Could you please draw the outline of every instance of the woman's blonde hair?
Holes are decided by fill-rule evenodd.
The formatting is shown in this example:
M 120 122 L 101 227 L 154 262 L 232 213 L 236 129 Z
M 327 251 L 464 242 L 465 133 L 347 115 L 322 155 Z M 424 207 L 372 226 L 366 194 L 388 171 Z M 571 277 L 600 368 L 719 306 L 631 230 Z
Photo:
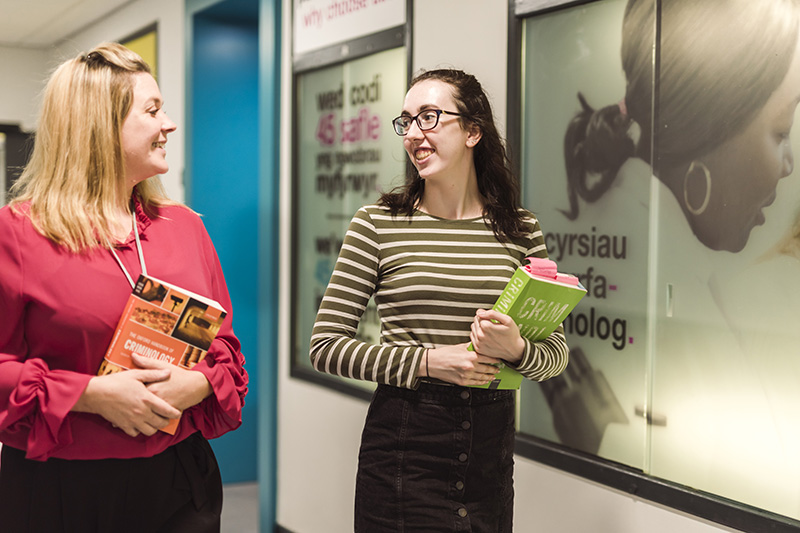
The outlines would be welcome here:
M 130 199 L 126 198 L 124 153 L 121 144 L 121 127 L 132 107 L 135 73 L 150 73 L 150 67 L 139 55 L 117 43 L 102 43 L 93 49 L 61 64 L 51 76 L 45 88 L 41 112 L 30 161 L 12 188 L 10 205 L 20 212 L 21 203 L 29 203 L 29 209 L 24 210 L 40 233 L 54 242 L 74 252 L 86 251 L 100 246 L 108 247 L 113 240 L 110 215 Z M 177 204 L 167 198 L 160 180 L 156 177 L 141 181 L 134 189 L 144 207 L 153 214 L 156 206 Z

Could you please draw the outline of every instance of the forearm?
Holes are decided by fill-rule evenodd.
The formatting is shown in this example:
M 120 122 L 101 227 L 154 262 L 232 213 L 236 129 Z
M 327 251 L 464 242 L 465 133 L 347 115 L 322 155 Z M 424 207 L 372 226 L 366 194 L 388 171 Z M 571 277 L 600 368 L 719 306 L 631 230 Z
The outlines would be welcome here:
M 226 334 L 215 340 L 205 359 L 185 373 L 192 375 L 199 374 L 206 382 L 198 381 L 200 387 L 196 390 L 197 394 L 192 401 L 203 396 L 199 402 L 187 409 L 181 423 L 190 423 L 207 438 L 214 438 L 241 426 L 242 412 L 248 390 L 249 377 L 245 369 L 245 360 L 239 348 L 238 340 Z
M 416 377 L 418 379 L 426 378 L 430 377 L 429 364 L 429 353 L 430 349 L 425 349 L 422 355 L 420 360 L 420 364 L 417 366 Z
M 90 378 L 83 391 L 76 402 L 70 410 L 73 412 L 81 412 L 86 413 L 99 414 L 98 405 L 101 401 L 99 398 L 98 387 L 97 380 L 98 376 Z
M 518 335 L 514 342 L 507 344 L 506 348 L 502 354 L 498 354 L 497 357 L 513 365 L 519 365 L 526 353 L 527 345 L 524 338 Z
M 560 374 L 566 369 L 569 359 L 569 349 L 562 329 L 560 326 L 555 332 L 542 341 L 536 343 L 525 340 L 526 348 L 520 363 L 511 365 L 527 378 L 536 381 L 543 381 L 554 377 Z
M 208 379 L 202 372 L 194 371 L 187 371 L 187 382 L 184 395 L 180 400 L 176 401 L 177 405 L 173 404 L 177 409 L 184 410 L 200 403 L 207 398 L 214 392 Z
M 407 388 L 415 388 L 422 368 L 424 373 L 424 348 L 420 346 L 401 346 L 375 345 L 347 337 L 334 335 L 321 335 L 312 341 L 311 360 L 315 370 L 344 377 L 380 383 Z

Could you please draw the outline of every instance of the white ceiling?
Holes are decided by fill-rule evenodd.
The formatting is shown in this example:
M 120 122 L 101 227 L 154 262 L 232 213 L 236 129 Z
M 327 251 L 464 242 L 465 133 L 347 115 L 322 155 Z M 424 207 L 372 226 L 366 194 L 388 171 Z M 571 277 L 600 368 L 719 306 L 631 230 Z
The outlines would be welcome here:
M 68 37 L 118 9 L 133 0 L 0 0 L 0 46 L 34 48 L 45 48 Z

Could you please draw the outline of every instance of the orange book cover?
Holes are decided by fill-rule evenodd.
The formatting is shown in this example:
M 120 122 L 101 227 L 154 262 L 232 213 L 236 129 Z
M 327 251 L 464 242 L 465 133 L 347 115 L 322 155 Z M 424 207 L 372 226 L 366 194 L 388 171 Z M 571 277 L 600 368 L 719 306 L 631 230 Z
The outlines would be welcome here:
M 149 276 L 141 274 L 126 304 L 112 339 L 97 374 L 104 375 L 137 367 L 130 358 L 132 353 L 168 362 L 174 365 L 190 369 L 205 357 L 225 318 L 226 312 L 219 303 Z M 177 429 L 179 419 L 174 419 L 162 430 L 173 435 Z

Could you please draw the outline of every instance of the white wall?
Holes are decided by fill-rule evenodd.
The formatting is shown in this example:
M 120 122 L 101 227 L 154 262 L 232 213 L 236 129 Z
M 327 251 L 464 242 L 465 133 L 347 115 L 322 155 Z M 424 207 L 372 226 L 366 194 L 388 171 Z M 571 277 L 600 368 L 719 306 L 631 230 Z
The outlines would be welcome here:
M 568 533 L 715 533 L 735 531 L 632 496 L 517 456 L 515 460 L 515 527 L 517 532 Z
M 49 73 L 48 64 L 48 52 L 44 50 L 13 48 L 0 46 L 0 105 L 0 123 L 19 125 L 23 131 L 32 131 L 35 126 L 37 117 L 39 96 Z
M 289 320 L 282 323 L 279 360 L 278 524 L 295 533 L 346 533 L 352 531 L 354 486 L 359 440 L 367 408 L 367 403 L 289 377 Z M 712 533 L 731 530 L 690 517 L 517 456 L 515 476 L 515 529 L 523 533 L 534 531 L 568 533 Z M 414 4 L 413 69 L 452 66 L 473 72 L 490 95 L 501 131 L 505 131 L 507 63 L 507 0 L 413 0 Z M 290 26 L 291 0 L 283 0 L 284 23 L 282 111 L 282 139 L 291 139 L 289 123 L 291 88 Z M 290 198 L 287 186 L 282 189 L 281 316 L 289 316 Z M 290 183 L 290 146 L 282 143 L 281 183 Z

